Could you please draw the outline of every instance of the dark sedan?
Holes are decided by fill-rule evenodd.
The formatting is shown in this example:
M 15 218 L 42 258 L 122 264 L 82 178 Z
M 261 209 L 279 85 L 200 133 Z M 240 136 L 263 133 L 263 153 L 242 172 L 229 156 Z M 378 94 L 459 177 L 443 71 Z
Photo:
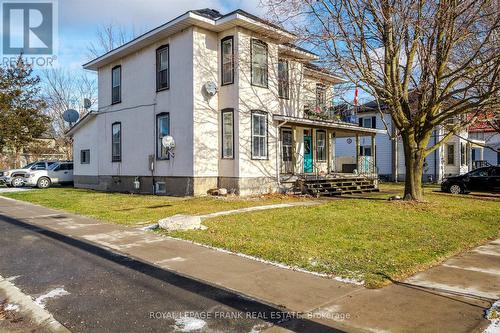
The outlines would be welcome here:
M 476 169 L 466 174 L 446 178 L 441 185 L 442 191 L 448 192 L 454 194 L 466 193 L 471 191 L 488 192 L 500 192 L 500 166 L 490 166 Z

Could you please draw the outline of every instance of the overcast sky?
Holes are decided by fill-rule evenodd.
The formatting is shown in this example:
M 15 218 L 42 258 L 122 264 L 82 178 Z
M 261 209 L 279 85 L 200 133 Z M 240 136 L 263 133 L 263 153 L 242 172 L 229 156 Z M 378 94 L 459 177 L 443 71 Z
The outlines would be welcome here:
M 223 14 L 239 8 L 257 15 L 264 15 L 264 10 L 260 5 L 260 0 L 58 0 L 59 42 L 59 66 L 72 71 L 77 70 L 88 60 L 87 45 L 96 39 L 96 31 L 99 25 L 106 25 L 111 23 L 137 33 L 141 33 L 156 27 L 192 9 L 211 8 L 218 10 Z

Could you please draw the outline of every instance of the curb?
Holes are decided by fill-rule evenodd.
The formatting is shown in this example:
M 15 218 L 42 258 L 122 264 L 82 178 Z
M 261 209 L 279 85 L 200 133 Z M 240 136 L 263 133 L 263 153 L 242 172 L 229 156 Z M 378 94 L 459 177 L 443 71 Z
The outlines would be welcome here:
M 7 280 L 0 276 L 0 288 L 6 295 L 11 302 L 19 305 L 22 311 L 28 312 L 32 320 L 42 328 L 45 328 L 54 333 L 72 333 L 60 323 L 46 310 L 37 305 L 31 297 L 25 294 L 16 286 Z

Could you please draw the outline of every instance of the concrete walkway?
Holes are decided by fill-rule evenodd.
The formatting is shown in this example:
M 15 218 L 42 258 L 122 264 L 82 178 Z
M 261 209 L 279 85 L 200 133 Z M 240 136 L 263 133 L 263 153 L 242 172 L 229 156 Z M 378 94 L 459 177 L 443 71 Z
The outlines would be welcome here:
M 289 270 L 178 240 L 166 238 L 150 232 L 118 225 L 107 224 L 91 219 L 5 198 L 0 198 L 0 214 L 4 215 L 29 224 L 80 240 L 84 240 L 119 253 L 153 264 L 164 269 L 234 291 L 289 311 L 305 313 L 307 317 L 333 329 L 325 331 L 366 332 L 482 332 L 490 322 L 484 319 L 484 312 L 500 295 L 499 279 L 500 261 L 500 241 L 492 242 L 470 253 L 449 260 L 443 265 L 417 275 L 403 283 L 396 283 L 381 289 L 370 290 L 363 287 L 313 275 Z M 297 331 L 306 332 L 309 328 L 300 326 L 304 322 L 291 320 L 282 327 L 272 327 L 265 332 Z M 309 332 L 317 332 L 317 328 Z

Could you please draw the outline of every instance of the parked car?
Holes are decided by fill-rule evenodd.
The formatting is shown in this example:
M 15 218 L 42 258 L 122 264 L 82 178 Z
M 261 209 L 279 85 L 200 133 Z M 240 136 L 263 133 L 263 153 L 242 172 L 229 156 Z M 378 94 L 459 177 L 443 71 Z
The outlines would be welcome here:
M 20 187 L 24 185 L 25 175 L 31 171 L 40 170 L 46 170 L 57 161 L 36 161 L 18 169 L 13 169 L 7 170 L 0 172 L 0 182 L 5 183 L 9 187 Z
M 476 169 L 465 174 L 446 178 L 442 183 L 441 186 L 442 191 L 448 192 L 454 194 L 467 193 L 472 191 L 489 192 L 500 192 L 500 166 L 490 166 Z
M 54 184 L 66 184 L 73 183 L 73 161 L 61 161 L 53 164 L 46 170 L 35 170 L 31 171 L 25 175 L 25 183 L 29 186 L 35 186 L 39 188 L 47 188 Z

